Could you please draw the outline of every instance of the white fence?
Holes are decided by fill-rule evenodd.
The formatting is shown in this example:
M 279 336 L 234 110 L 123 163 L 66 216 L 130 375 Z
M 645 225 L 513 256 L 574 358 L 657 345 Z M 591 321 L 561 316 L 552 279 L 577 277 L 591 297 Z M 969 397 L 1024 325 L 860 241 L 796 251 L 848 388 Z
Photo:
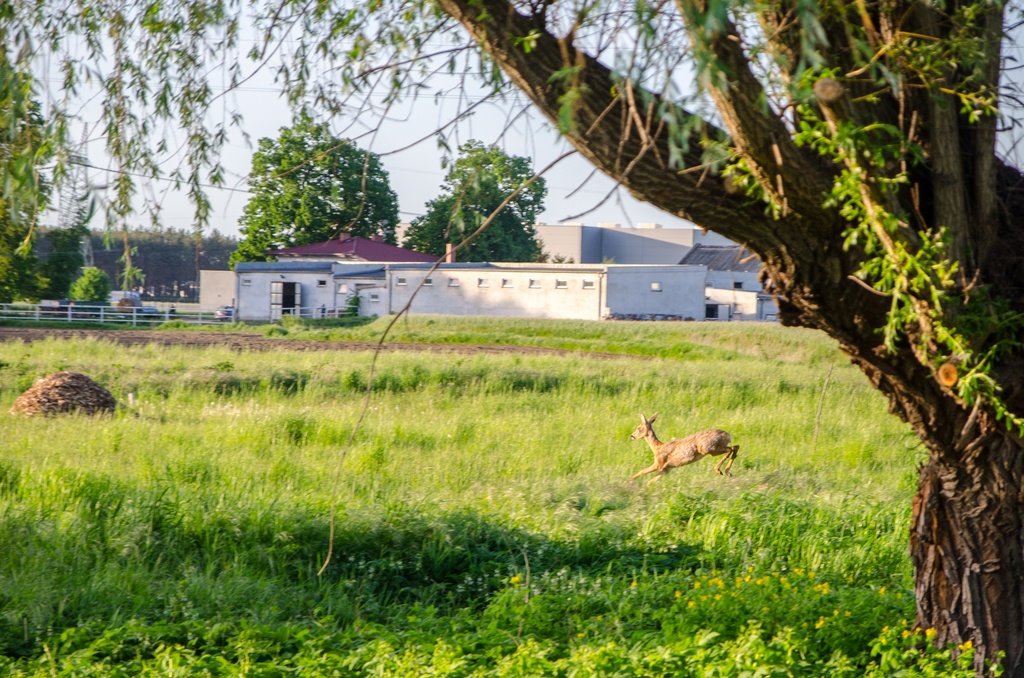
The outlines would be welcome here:
M 131 326 L 155 326 L 173 320 L 179 320 L 191 324 L 211 324 L 225 322 L 216 318 L 214 312 L 187 310 L 178 311 L 173 307 L 161 309 L 149 307 L 144 308 L 91 305 L 76 303 L 65 305 L 29 304 L 0 304 L 0 320 L 37 321 L 79 323 L 100 323 L 123 324 Z

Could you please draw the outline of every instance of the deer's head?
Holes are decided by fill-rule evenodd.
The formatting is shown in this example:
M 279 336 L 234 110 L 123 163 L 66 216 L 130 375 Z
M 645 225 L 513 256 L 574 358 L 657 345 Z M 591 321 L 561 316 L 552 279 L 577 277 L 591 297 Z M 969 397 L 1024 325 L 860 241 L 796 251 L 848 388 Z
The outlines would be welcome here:
M 653 433 L 653 429 L 652 426 L 658 415 L 654 414 L 650 419 L 646 418 L 641 412 L 640 416 L 641 422 L 634 430 L 630 436 L 630 440 L 638 440 L 645 439 L 649 433 Z

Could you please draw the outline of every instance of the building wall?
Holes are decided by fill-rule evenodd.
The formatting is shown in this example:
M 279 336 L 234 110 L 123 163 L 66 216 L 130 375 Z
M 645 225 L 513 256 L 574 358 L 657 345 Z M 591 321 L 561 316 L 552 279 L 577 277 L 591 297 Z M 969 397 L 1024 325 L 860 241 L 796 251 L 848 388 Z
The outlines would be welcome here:
M 713 288 L 708 286 L 705 291 L 708 303 L 727 304 L 731 307 L 731 320 L 775 320 L 777 316 L 777 305 L 770 297 L 758 291 Z
M 207 311 L 212 311 L 221 306 L 236 305 L 236 281 L 235 272 L 228 270 L 200 270 L 200 310 Z
M 529 266 L 484 266 L 472 268 L 442 268 L 429 275 L 431 284 L 417 288 L 427 276 L 425 270 L 391 267 L 388 276 L 388 287 L 391 299 L 389 312 L 396 313 L 403 309 L 415 293 L 411 308 L 416 313 L 437 314 L 528 317 L 596 320 L 602 318 L 604 274 L 601 268 L 582 269 L 578 267 L 553 265 L 544 268 Z
M 707 269 L 702 266 L 677 266 L 609 266 L 606 301 L 606 315 L 620 316 L 625 315 L 671 315 L 698 320 L 704 318 L 704 288 Z
M 735 244 L 720 235 L 694 228 L 664 228 L 657 224 L 642 224 L 636 227 L 607 223 L 595 226 L 576 223 L 561 224 L 536 224 L 538 236 L 544 243 L 544 252 L 550 255 L 567 257 L 579 264 L 596 264 L 612 262 L 619 264 L 657 264 L 670 265 L 677 264 L 696 244 L 717 245 Z
M 249 264 L 237 272 L 236 301 L 239 320 L 265 322 L 279 319 L 271 314 L 271 291 L 273 282 L 292 282 L 301 285 L 302 316 L 318 317 L 322 310 L 328 315 L 346 310 L 349 294 L 360 296 L 360 316 L 381 316 L 400 312 L 412 298 L 412 312 L 429 314 L 497 316 L 597 320 L 609 317 L 664 316 L 704 319 L 706 299 L 715 298 L 717 303 L 730 304 L 736 318 L 762 318 L 764 299 L 754 291 L 705 288 L 706 267 L 691 265 L 617 265 L 597 266 L 518 264 L 491 265 L 445 264 L 429 275 L 432 284 L 417 288 L 430 271 L 428 265 L 404 264 L 371 267 L 337 263 L 328 267 L 307 265 L 301 271 L 285 262 Z
M 735 289 L 739 289 L 751 291 L 756 291 L 761 290 L 761 285 L 756 271 L 734 271 L 708 270 L 707 285 L 712 287 L 730 290 Z M 737 282 L 742 286 L 736 287 Z
M 283 282 L 298 283 L 300 287 L 300 309 L 303 315 L 313 315 L 323 307 L 325 311 L 337 308 L 339 301 L 336 286 L 329 267 L 320 271 L 287 271 L 277 272 L 272 270 L 239 272 L 237 276 L 237 314 L 240 321 L 265 321 L 276 320 L 271 313 L 271 291 L 273 282 Z M 340 302 L 344 305 L 344 297 Z

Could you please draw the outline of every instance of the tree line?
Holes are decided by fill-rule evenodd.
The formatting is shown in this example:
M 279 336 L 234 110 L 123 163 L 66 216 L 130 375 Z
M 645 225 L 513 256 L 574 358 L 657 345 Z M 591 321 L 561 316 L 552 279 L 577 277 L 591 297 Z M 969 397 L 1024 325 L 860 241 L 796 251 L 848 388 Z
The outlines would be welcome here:
M 127 239 L 132 267 L 141 272 L 141 277 L 124 286 L 125 244 L 123 233 L 114 237 L 102 231 L 93 230 L 84 235 L 69 233 L 67 229 L 41 229 L 34 242 L 34 253 L 41 283 L 34 298 L 60 299 L 68 297 L 71 286 L 81 273 L 83 267 L 94 267 L 106 275 L 115 289 L 127 287 L 138 291 L 147 299 L 198 299 L 198 273 L 200 269 L 227 270 L 229 258 L 239 244 L 236 238 L 216 231 L 197 237 L 193 232 L 171 229 L 143 229 L 127 231 Z

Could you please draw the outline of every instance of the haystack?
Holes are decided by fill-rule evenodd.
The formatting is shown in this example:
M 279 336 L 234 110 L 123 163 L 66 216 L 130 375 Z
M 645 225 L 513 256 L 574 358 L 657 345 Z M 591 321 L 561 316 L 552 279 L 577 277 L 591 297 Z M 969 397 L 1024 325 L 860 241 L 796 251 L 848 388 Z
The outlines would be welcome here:
M 31 416 L 78 412 L 90 415 L 111 412 L 116 408 L 116 401 L 108 391 L 84 374 L 68 371 L 61 371 L 37 380 L 35 384 L 18 397 L 11 408 L 11 413 Z

